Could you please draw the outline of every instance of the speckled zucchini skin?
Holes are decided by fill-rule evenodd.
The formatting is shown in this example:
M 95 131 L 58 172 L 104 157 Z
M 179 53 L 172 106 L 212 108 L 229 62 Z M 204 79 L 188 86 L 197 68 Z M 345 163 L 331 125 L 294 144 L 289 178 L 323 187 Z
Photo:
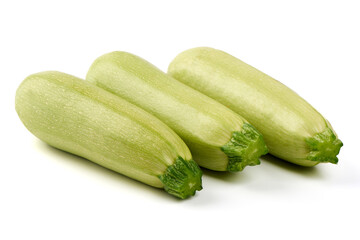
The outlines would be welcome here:
M 200 166 L 219 171 L 240 171 L 249 165 L 256 165 L 260 163 L 259 156 L 265 154 L 267 150 L 262 135 L 253 127 L 243 127 L 250 125 L 240 116 L 216 101 L 172 78 L 142 58 L 126 52 L 112 52 L 102 56 L 95 60 L 88 72 L 86 79 L 100 87 L 121 97 L 154 115 L 165 123 L 177 133 L 189 147 L 194 159 Z
M 278 81 L 236 58 L 222 51 L 206 47 L 201 47 L 185 51 L 178 55 L 169 65 L 168 74 L 185 84 L 220 102 L 245 118 L 262 133 L 271 154 L 288 161 L 305 166 L 313 166 L 321 162 L 337 163 L 337 156 L 342 145 L 336 134 L 326 119 L 307 102 L 293 91 Z
M 155 117 L 130 103 L 94 85 L 70 75 L 58 72 L 42 72 L 27 77 L 18 88 L 16 95 L 16 110 L 21 120 L 29 131 L 48 144 L 57 148 L 83 157 L 105 167 L 152 186 L 165 189 L 170 193 L 178 197 L 183 198 L 194 195 L 196 190 L 201 190 L 201 171 L 194 161 L 188 148 L 176 133 Z

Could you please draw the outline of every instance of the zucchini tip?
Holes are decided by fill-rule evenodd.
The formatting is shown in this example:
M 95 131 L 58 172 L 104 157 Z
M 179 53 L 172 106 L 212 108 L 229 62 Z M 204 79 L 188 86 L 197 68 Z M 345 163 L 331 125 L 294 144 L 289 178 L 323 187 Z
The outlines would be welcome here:
M 194 195 L 196 191 L 200 191 L 202 188 L 202 181 L 201 179 L 202 175 L 202 171 L 194 160 L 185 160 L 181 157 L 178 157 L 173 165 L 169 166 L 166 170 L 164 174 L 159 176 L 159 178 L 164 185 L 164 188 L 168 193 L 180 198 L 184 199 Z
M 310 148 L 310 152 L 307 157 L 307 159 L 312 161 L 324 163 L 329 162 L 337 165 L 338 161 L 337 155 L 339 154 L 340 150 L 343 145 L 342 140 L 338 139 L 331 128 L 327 127 L 323 132 L 317 134 L 312 137 L 306 139 L 306 142 Z
M 234 131 L 230 140 L 228 143 L 221 147 L 221 150 L 228 156 L 229 162 L 227 168 L 228 171 L 233 172 L 241 171 L 247 166 L 252 166 L 259 165 L 260 163 L 259 157 L 264 154 L 268 153 L 268 149 L 263 138 L 262 134 L 257 131 L 252 125 L 248 123 L 244 123 L 241 131 Z

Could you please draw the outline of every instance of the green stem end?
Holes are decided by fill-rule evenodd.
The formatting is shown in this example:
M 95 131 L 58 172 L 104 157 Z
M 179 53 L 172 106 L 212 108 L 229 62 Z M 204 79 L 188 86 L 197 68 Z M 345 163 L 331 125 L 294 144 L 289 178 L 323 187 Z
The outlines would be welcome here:
M 306 142 L 309 146 L 311 151 L 310 152 L 307 157 L 308 160 L 324 163 L 329 162 L 334 164 L 338 163 L 338 160 L 337 155 L 338 155 L 343 144 L 340 139 L 338 139 L 332 130 L 328 127 L 323 131 L 324 132 L 319 133 L 312 137 L 306 139 Z
M 186 161 L 182 157 L 178 157 L 173 165 L 168 167 L 163 175 L 159 176 L 159 178 L 164 185 L 164 189 L 169 193 L 173 195 L 182 199 L 186 199 L 190 196 L 194 196 L 196 191 L 200 191 L 202 188 L 202 172 L 196 162 L 192 160 Z
M 221 149 L 228 157 L 229 162 L 228 163 L 227 170 L 231 172 L 241 171 L 247 166 L 252 166 L 259 165 L 260 163 L 259 157 L 268 153 L 268 149 L 265 144 L 262 134 L 257 131 L 252 125 L 248 123 L 244 123 L 241 131 L 234 131 L 230 140 L 228 143 L 221 147 Z

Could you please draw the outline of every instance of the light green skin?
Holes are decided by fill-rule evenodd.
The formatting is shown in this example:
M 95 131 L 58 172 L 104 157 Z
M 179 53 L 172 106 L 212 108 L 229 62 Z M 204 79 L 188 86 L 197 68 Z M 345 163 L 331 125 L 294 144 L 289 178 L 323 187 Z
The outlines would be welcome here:
M 192 159 L 191 154 L 188 148 L 178 135 L 162 122 L 145 111 L 118 97 L 81 79 L 59 72 L 42 72 L 30 76 L 23 81 L 16 93 L 16 110 L 21 120 L 29 131 L 48 144 L 57 148 L 83 157 L 105 167 L 152 186 L 160 188 L 165 187 L 159 178 L 164 174 L 168 167 L 173 165 L 179 156 L 188 161 Z M 182 199 L 188 195 L 181 195 Z
M 321 162 L 327 161 L 325 157 L 330 156 L 329 161 L 334 163 L 338 162 L 336 156 L 342 144 L 337 138 L 335 132 L 329 133 L 331 140 L 325 143 L 321 142 L 319 149 L 315 143 L 313 155 L 322 155 L 309 161 L 311 150 L 307 140 L 312 138 L 317 134 L 322 133 L 329 128 L 333 131 L 330 125 L 320 113 L 296 93 L 278 81 L 236 58 L 222 51 L 205 47 L 201 47 L 185 51 L 178 55 L 169 65 L 168 74 L 187 85 L 220 102 L 241 115 L 246 119 L 262 133 L 271 154 L 288 161 L 305 166 L 313 166 Z M 319 153 L 320 147 L 326 151 Z
M 140 107 L 156 116 L 174 130 L 185 142 L 191 151 L 194 159 L 199 165 L 209 169 L 220 171 L 226 171 L 228 164 L 228 157 L 220 148 L 228 143 L 232 135 L 232 132 L 241 130 L 245 120 L 237 114 L 216 101 L 172 78 L 145 60 L 132 54 L 125 52 L 113 52 L 104 55 L 95 60 L 88 72 L 86 79 L 94 84 L 119 96 Z

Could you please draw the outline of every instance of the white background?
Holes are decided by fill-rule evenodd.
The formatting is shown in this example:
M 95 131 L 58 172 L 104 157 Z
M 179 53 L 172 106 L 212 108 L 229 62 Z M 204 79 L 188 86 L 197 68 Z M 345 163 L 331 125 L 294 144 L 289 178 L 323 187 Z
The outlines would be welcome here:
M 359 126 L 360 8 L 355 1 L 244 1 L 65 1 L 0 1 L 0 54 L 1 90 L 0 159 L 0 239 L 178 239 L 360 239 L 360 193 Z M 30 134 L 19 120 L 14 108 L 15 90 L 26 76 L 39 71 L 58 70 L 83 78 L 93 60 L 104 53 L 116 50 L 127 51 L 141 56 L 165 71 L 170 61 L 181 51 L 198 46 L 208 46 L 224 50 L 276 78 L 296 91 L 328 118 L 344 143 L 338 165 L 324 164 L 311 168 L 303 168 L 276 160 L 263 160 L 260 166 L 247 168 L 244 172 L 233 174 L 204 171 L 203 183 L 204 189 L 194 197 L 184 201 L 178 200 L 161 190 L 155 189 L 105 169 L 88 161 L 51 148 Z

